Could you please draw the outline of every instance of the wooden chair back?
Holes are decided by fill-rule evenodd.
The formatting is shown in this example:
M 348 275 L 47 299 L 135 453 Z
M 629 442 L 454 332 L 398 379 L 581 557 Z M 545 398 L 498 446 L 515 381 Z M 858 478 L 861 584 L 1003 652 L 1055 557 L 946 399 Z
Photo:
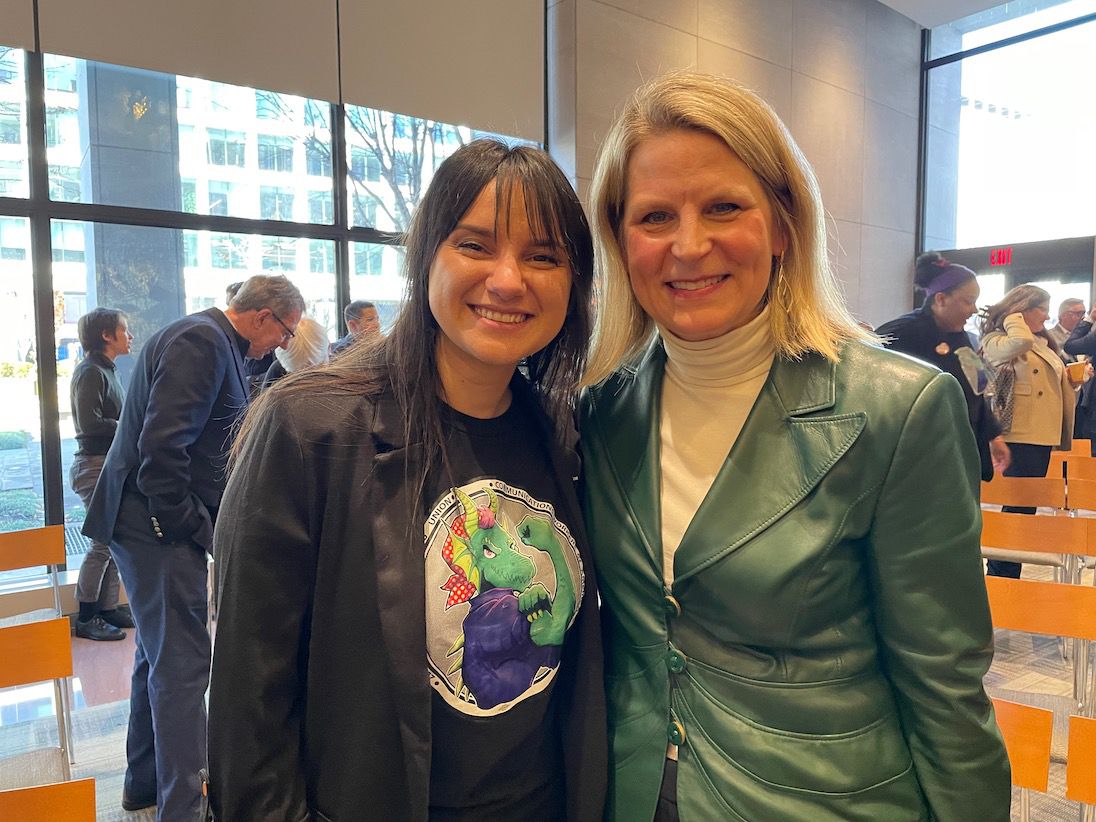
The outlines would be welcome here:
M 994 627 L 1031 633 L 1088 640 L 1096 639 L 1096 588 L 1069 584 L 988 576 L 985 580 Z
M 0 572 L 42 565 L 64 565 L 66 561 L 64 537 L 64 527 L 58 525 L 0 533 Z
M 1039 516 L 993 511 L 982 511 L 981 545 L 988 548 L 996 548 L 1037 553 L 1084 555 L 1096 552 L 1096 519 L 1061 516 Z
M 1015 477 L 995 476 L 993 481 L 981 483 L 981 502 L 996 505 L 1043 507 L 1064 509 L 1066 505 L 1066 488 L 1064 479 L 1060 475 L 1056 477 Z
M 1057 451 L 1052 451 L 1051 453 L 1046 476 L 1056 478 L 1065 478 L 1066 461 L 1071 452 Z
M 1042 792 L 1047 792 L 1053 725 L 1053 712 L 1018 703 L 993 699 L 997 723 L 1001 730 L 1011 767 L 1012 783 L 1019 787 Z
M 1070 478 L 1068 485 L 1067 503 L 1070 510 L 1096 511 L 1096 480 Z
M 78 780 L 25 788 L 12 789 L 0 791 L 0 819 L 22 822 L 96 822 L 96 808 L 94 779 L 87 778 Z
M 1074 438 L 1071 442 L 1071 450 L 1067 453 L 1071 456 L 1081 456 L 1092 457 L 1091 443 L 1091 439 L 1082 439 Z
M 1087 804 L 1096 804 L 1096 719 L 1076 716 L 1071 716 L 1069 720 L 1069 736 L 1066 769 L 1066 783 L 1065 794 L 1068 799 Z
M 1096 481 L 1096 458 L 1087 455 L 1083 456 L 1072 455 L 1065 458 L 1067 480 L 1071 482 L 1075 480 L 1079 480 Z
M 72 675 L 73 667 L 71 651 L 70 624 L 64 617 L 0 628 L 0 658 L 5 662 L 0 668 L 0 688 L 30 684 L 55 679 L 63 679 Z

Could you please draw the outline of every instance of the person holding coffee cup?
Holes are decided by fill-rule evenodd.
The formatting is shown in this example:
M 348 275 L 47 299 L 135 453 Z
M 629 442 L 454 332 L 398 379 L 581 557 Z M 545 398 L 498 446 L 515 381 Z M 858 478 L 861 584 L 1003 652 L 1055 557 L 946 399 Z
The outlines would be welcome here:
M 1023 284 L 1012 289 L 997 303 L 987 308 L 982 326 L 982 349 L 990 364 L 997 368 L 1010 368 L 1015 371 L 1011 428 L 1004 435 L 1012 453 L 1012 462 L 1005 476 L 1045 477 L 1052 449 L 1069 450 L 1072 441 L 1075 401 L 1074 390 L 1056 344 L 1044 327 L 1049 315 L 1050 294 L 1043 289 L 1031 284 Z M 1021 563 L 989 560 L 988 575 L 1020 578 Z M 1004 511 L 1034 514 L 1036 509 L 1005 506 Z

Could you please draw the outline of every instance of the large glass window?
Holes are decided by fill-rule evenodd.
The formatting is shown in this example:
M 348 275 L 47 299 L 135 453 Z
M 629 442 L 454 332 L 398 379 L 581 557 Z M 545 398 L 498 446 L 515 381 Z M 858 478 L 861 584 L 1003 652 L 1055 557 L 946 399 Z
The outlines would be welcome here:
M 75 330 L 80 317 L 100 305 L 125 310 L 135 337 L 134 355 L 118 359 L 119 374 L 127 385 L 137 353 L 155 331 L 184 314 L 224 304 L 225 286 L 260 271 L 285 273 L 303 290 L 308 314 L 327 328 L 332 340 L 340 332 L 336 277 L 345 277 L 350 299 L 370 299 L 378 305 L 384 326 L 389 327 L 403 298 L 402 248 L 376 241 L 402 230 L 440 161 L 477 134 L 467 129 L 390 113 L 56 55 L 42 55 L 44 104 L 30 121 L 25 54 L 0 46 L 0 197 L 29 197 L 29 134 L 45 142 L 48 199 L 8 214 L 0 204 L 0 291 L 6 319 L 0 335 L 0 386 L 6 400 L 0 408 L 0 531 L 63 522 L 73 570 L 78 566 L 88 541 L 78 533 L 85 512 L 66 480 L 75 444 L 69 397 L 71 373 L 82 354 Z M 34 278 L 53 274 L 53 350 L 38 351 L 39 339 L 50 334 L 35 327 Z M 346 162 L 350 187 L 346 201 L 335 201 L 334 169 Z M 59 416 L 40 425 L 39 395 L 56 393 Z M 32 219 L 51 239 L 51 248 L 33 251 L 30 242 Z M 342 117 L 348 134 L 343 146 L 332 145 L 331 115 Z M 56 360 L 56 380 L 37 376 L 41 356 Z M 285 230 L 271 233 L 255 219 L 284 221 Z M 335 225 L 335 214 L 346 214 L 349 225 Z
M 0 220 L 0 303 L 5 307 L 5 321 L 0 326 L 0 387 L 4 400 L 0 405 L 0 531 L 10 531 L 43 525 L 44 516 L 42 481 L 41 433 L 37 369 L 38 355 L 35 331 L 29 221 L 24 217 L 2 216 Z M 27 575 L 26 571 L 0 573 L 0 585 Z M 63 320 L 63 296 L 59 291 L 55 296 L 58 320 Z
M 25 121 L 26 103 L 25 78 L 25 56 L 23 51 L 0 45 L 0 196 L 13 197 L 25 197 L 29 195 L 28 158 Z
M 945 249 L 975 247 L 1096 234 L 1096 203 L 1089 193 L 1096 189 L 1096 154 L 1091 147 L 1096 129 L 1096 108 L 1090 104 L 1096 68 L 1096 23 L 1086 23 L 928 69 L 924 247 Z M 951 33 L 955 52 L 1058 21 L 1065 12 L 1087 9 L 1091 2 L 1062 4 L 1018 20 L 1003 21 L 982 30 L 955 33 L 954 27 L 945 27 L 942 36 Z

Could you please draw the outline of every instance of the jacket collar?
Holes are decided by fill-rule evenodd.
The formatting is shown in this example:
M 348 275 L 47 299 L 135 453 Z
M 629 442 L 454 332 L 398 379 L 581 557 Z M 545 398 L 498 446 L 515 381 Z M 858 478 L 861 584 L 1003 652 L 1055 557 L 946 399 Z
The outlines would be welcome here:
M 233 361 L 236 375 L 239 379 L 241 391 L 247 401 L 250 397 L 250 382 L 244 366 L 244 358 L 250 344 L 234 327 L 226 316 L 220 309 L 213 307 L 199 313 L 210 318 L 222 331 L 226 335 L 233 351 Z
M 684 535 L 675 556 L 675 586 L 730 553 L 770 527 L 803 499 L 854 443 L 867 422 L 865 412 L 833 414 L 837 401 L 837 366 L 818 355 L 808 355 L 797 361 L 777 357 L 739 436 Z M 651 561 L 661 577 L 662 557 L 660 502 L 660 434 L 661 392 L 665 361 L 663 346 L 656 340 L 634 369 L 600 387 L 597 398 L 598 414 L 611 422 L 600 432 Z

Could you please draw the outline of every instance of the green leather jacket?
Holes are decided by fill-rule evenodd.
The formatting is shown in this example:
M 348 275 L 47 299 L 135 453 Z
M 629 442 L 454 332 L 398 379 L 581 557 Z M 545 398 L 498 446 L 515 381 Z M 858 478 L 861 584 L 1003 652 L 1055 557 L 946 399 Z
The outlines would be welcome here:
M 952 822 L 1008 820 L 1011 772 L 982 679 L 992 658 L 992 632 L 979 552 L 978 461 L 962 394 L 954 378 L 910 358 L 860 343 L 847 345 L 837 366 L 814 355 L 799 361 L 777 359 L 739 437 L 674 555 L 673 588 L 662 583 L 658 423 L 665 352 L 657 341 L 636 367 L 619 372 L 584 397 L 582 424 L 586 511 L 601 582 L 611 749 L 609 819 L 636 822 L 653 818 L 669 740 L 679 744 L 678 797 L 682 822 L 716 819 L 779 822 L 946 820 Z

